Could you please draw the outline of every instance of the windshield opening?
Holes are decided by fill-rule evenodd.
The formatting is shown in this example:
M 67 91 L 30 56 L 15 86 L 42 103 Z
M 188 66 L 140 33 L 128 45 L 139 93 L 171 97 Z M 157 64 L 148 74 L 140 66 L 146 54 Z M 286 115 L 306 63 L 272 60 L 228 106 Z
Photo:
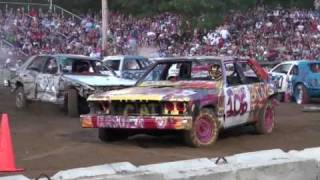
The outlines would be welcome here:
M 67 74 L 84 74 L 88 75 L 92 74 L 107 75 L 114 75 L 114 72 L 110 69 L 104 66 L 101 61 L 88 59 L 79 58 L 75 58 L 64 57 L 60 58 L 59 65 L 62 72 L 62 73 Z
M 160 63 L 153 67 L 143 79 L 140 83 L 146 82 L 157 81 L 220 81 L 222 77 L 221 61 L 217 60 L 203 60 L 199 61 L 171 62 Z
M 101 67 L 101 62 L 98 61 L 85 59 L 75 58 L 63 57 L 65 58 L 60 59 L 60 67 L 63 73 L 70 74 L 100 74 L 98 66 L 99 66 L 99 62 Z
M 291 64 L 282 64 L 280 65 L 273 70 L 273 72 L 287 74 L 289 71 L 291 67 Z
M 309 66 L 310 70 L 314 73 L 320 73 L 320 63 L 310 63 Z
M 105 65 L 112 69 L 112 70 L 117 71 L 119 70 L 120 64 L 120 60 L 106 60 L 108 61 L 104 61 Z

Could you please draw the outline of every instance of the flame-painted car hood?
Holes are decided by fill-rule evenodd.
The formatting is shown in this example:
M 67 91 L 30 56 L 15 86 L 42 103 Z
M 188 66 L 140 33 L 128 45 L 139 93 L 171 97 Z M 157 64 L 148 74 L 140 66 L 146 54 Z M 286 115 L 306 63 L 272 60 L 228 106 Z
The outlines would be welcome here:
M 135 83 L 135 81 L 131 80 L 124 79 L 113 76 L 91 75 L 63 75 L 63 77 L 72 82 L 75 82 L 81 84 L 87 85 L 92 87 L 103 86 L 119 86 L 117 85 L 124 86 L 133 86 Z
M 151 82 L 140 84 L 139 86 L 135 87 L 95 94 L 90 96 L 87 101 L 108 101 L 113 100 L 136 101 L 191 101 L 203 99 L 210 99 L 218 97 L 221 87 L 221 82 L 196 81 L 181 81 L 177 82 L 163 81 L 158 81 L 156 82 Z

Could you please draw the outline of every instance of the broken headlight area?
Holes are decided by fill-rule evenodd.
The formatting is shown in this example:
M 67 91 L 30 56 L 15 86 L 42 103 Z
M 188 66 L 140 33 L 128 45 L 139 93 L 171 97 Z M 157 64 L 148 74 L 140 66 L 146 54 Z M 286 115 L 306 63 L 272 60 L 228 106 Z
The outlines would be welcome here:
M 89 103 L 90 113 L 93 114 L 99 114 L 97 115 L 106 114 L 110 114 L 110 102 L 108 101 L 94 101 L 96 102 L 91 102 Z
M 148 115 L 157 116 L 163 116 L 161 115 L 170 116 L 182 116 L 189 115 L 190 110 L 186 102 L 168 102 L 146 101 L 125 101 L 115 100 L 113 101 L 98 101 L 90 102 L 90 108 L 92 114 L 102 114 L 117 115 L 140 116 L 150 116 Z

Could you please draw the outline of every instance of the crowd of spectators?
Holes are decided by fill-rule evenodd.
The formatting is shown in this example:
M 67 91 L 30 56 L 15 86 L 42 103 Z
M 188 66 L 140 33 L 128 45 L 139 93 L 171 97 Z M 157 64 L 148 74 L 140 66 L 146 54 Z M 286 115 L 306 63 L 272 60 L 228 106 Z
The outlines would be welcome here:
M 182 56 L 205 55 L 226 55 L 249 56 L 254 57 L 260 61 L 303 59 L 320 59 L 320 17 L 318 12 L 314 10 L 286 9 L 279 7 L 272 9 L 261 6 L 242 12 L 230 12 L 222 25 L 211 30 L 203 30 L 195 28 L 180 15 L 169 13 L 164 13 L 151 17 L 140 18 L 113 12 L 109 13 L 108 50 L 108 55 L 125 54 L 136 54 L 138 47 L 154 47 L 158 49 L 158 53 L 153 56 Z M 19 8 L 0 12 L 0 32 L 5 35 L 6 39 L 11 42 L 25 53 L 29 55 L 41 53 L 66 53 L 83 54 L 98 57 L 102 57 L 101 46 L 101 17 L 99 13 L 89 13 L 83 16 L 81 20 L 69 18 L 65 16 L 40 9 L 32 9 L 28 14 L 24 8 Z M 183 20 L 187 26 L 181 29 Z
M 44 12 L 40 9 L 32 9 L 28 14 L 24 8 L 19 8 L 14 10 L 12 9 L 0 13 L 0 22 L 1 28 L 0 30 L 7 40 L 22 50 L 25 54 L 30 55 L 41 53 L 63 53 L 86 54 L 94 52 L 93 49 L 99 47 L 98 40 L 100 35 L 99 30 L 93 27 L 90 32 L 86 31 L 89 28 L 81 28 L 80 23 L 76 23 L 73 19 L 65 17 L 56 13 Z M 87 19 L 84 17 L 83 21 Z

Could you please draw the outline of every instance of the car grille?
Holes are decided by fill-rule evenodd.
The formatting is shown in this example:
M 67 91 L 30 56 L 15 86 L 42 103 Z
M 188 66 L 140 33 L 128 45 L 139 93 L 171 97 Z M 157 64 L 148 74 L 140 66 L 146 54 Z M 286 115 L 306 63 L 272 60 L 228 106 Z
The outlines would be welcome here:
M 112 100 L 110 110 L 110 114 L 115 115 L 132 115 L 130 116 L 139 115 L 161 115 L 162 113 L 162 103 L 161 103 L 157 101 L 113 101 Z

